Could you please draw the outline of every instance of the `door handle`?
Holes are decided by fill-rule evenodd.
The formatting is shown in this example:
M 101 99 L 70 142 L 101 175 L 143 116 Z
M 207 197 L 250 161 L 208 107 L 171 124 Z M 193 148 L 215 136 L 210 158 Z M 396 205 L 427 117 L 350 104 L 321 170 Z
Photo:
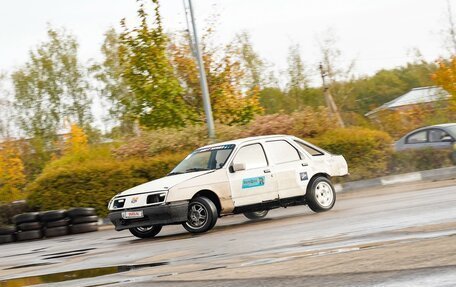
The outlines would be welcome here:
M 266 169 L 265 168 L 264 173 L 270 173 L 271 172 L 270 169 Z
M 301 165 L 305 167 L 306 166 L 308 166 L 308 163 L 301 163 Z

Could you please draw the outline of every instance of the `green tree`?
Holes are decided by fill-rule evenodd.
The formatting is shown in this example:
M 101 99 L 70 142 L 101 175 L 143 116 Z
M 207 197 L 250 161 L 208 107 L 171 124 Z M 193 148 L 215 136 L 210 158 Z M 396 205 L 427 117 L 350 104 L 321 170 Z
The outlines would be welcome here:
M 7 138 L 12 136 L 13 123 L 11 120 L 14 116 L 13 105 L 11 101 L 11 97 L 10 92 L 6 87 L 7 74 L 0 72 L 0 138 Z
M 107 30 L 104 36 L 104 41 L 101 48 L 103 59 L 101 62 L 96 64 L 91 67 L 91 71 L 97 82 L 97 89 L 102 98 L 109 107 L 109 113 L 105 120 L 119 125 L 120 133 L 124 135 L 132 133 L 133 129 L 134 116 L 128 113 L 130 112 L 127 108 L 129 102 L 132 95 L 122 75 L 123 70 L 120 61 L 119 51 L 121 43 L 119 34 L 112 28 Z
M 244 80 L 247 87 L 251 90 L 264 87 L 267 81 L 266 76 L 266 70 L 267 66 L 265 62 L 254 49 L 251 40 L 250 34 L 245 31 L 236 35 L 235 40 L 235 45 L 237 49 L 237 54 L 243 70 L 244 70 Z
M 193 113 L 186 104 L 184 100 L 184 91 L 175 75 L 166 50 L 169 41 L 163 31 L 158 0 L 151 0 L 154 10 L 151 23 L 142 1 L 137 13 L 140 21 L 139 26 L 132 29 L 128 28 L 124 19 L 121 23 L 123 30 L 120 36 L 121 43 L 119 52 L 122 71 L 122 77 L 131 92 L 131 96 L 122 98 L 120 102 L 128 115 L 137 119 L 141 125 L 149 128 L 172 127 L 180 127 L 185 125 Z
M 20 127 L 28 137 L 39 137 L 46 140 L 55 138 L 58 129 L 62 127 L 65 119 L 76 122 L 81 126 L 89 126 L 92 120 L 91 111 L 91 100 L 89 96 L 89 87 L 85 70 L 80 63 L 77 56 L 78 46 L 76 39 L 65 31 L 49 28 L 47 32 L 48 40 L 40 44 L 36 50 L 30 51 L 30 57 L 24 66 L 15 71 L 12 75 L 14 89 L 15 105 L 17 110 Z

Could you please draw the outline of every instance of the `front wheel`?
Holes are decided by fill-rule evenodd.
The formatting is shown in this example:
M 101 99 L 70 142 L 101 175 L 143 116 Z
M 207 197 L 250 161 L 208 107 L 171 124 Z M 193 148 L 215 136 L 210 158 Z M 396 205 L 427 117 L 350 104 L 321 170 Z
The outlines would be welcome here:
M 135 236 L 139 238 L 150 238 L 154 237 L 161 231 L 162 227 L 163 226 L 158 225 L 154 225 L 152 226 L 140 227 L 130 228 L 129 231 Z
M 264 211 L 249 212 L 243 213 L 246 218 L 253 220 L 255 220 L 263 218 L 268 214 L 269 210 L 262 210 Z
M 334 205 L 336 200 L 336 196 L 334 188 L 330 180 L 325 177 L 317 177 L 310 183 L 310 187 L 306 195 L 306 199 L 307 203 L 311 210 L 315 212 L 323 212 L 332 209 Z
M 214 203 L 209 199 L 205 197 L 197 197 L 190 202 L 188 210 L 187 221 L 181 225 L 188 231 L 192 233 L 202 233 L 207 231 L 213 228 L 218 218 L 218 212 L 216 207 Z

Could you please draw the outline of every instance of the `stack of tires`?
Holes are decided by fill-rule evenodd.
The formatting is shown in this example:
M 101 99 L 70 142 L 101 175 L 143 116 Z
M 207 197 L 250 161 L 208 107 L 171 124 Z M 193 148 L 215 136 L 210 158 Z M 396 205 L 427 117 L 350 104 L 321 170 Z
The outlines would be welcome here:
M 13 217 L 13 222 L 15 223 L 17 232 L 16 233 L 16 239 L 19 241 L 31 240 L 35 239 L 39 239 L 43 237 L 42 228 L 42 224 L 40 221 L 40 214 L 37 212 L 31 212 L 29 213 L 25 213 L 17 215 Z
M 96 231 L 98 230 L 98 217 L 95 212 L 95 208 L 72 208 L 67 211 L 69 219 L 70 217 L 71 223 L 70 230 L 72 234 L 82 233 Z
M 67 216 L 67 212 L 64 210 L 51 210 L 53 211 L 48 211 L 41 213 L 41 221 L 44 226 L 44 233 L 45 237 L 54 237 L 61 236 L 69 234 L 69 223 L 70 221 Z
M 14 227 L 6 226 L 0 226 L 0 244 L 13 242 L 15 239 L 15 234 L 16 230 Z

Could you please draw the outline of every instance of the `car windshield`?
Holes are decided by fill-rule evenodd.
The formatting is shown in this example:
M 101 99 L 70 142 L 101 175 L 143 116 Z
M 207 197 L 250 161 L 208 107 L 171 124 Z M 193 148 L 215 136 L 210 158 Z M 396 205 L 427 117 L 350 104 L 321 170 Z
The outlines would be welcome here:
M 179 174 L 191 172 L 219 169 L 223 167 L 235 146 L 233 143 L 229 145 L 222 145 L 205 148 L 198 149 L 189 155 L 180 163 L 175 167 L 169 175 Z
M 447 127 L 446 128 L 453 137 L 456 138 L 456 125 L 452 125 Z

